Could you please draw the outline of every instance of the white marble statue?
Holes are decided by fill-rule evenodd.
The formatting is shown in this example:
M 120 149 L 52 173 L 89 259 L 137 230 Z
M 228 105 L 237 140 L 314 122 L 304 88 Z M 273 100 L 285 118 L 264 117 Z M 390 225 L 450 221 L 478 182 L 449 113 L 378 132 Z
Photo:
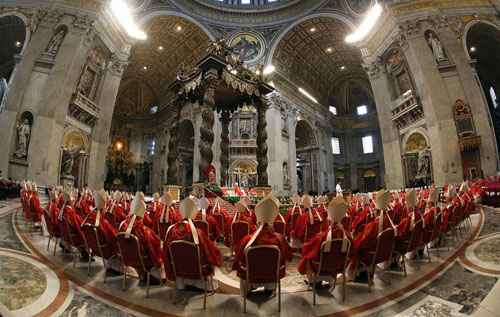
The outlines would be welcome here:
M 72 174 L 73 167 L 75 159 L 81 154 L 81 148 L 79 147 L 74 147 L 69 149 L 63 148 L 62 162 L 61 167 L 62 175 L 64 176 L 68 176 Z
M 447 60 L 447 58 L 442 45 L 440 41 L 437 37 L 435 37 L 433 32 L 429 32 L 428 38 L 427 40 L 429 44 L 430 45 L 435 58 L 438 63 L 442 62 Z
M 46 49 L 46 53 L 48 53 L 52 55 L 57 55 L 59 49 L 66 34 L 66 30 L 62 27 L 52 38 L 49 43 Z
M 340 194 L 342 193 L 342 191 L 341 184 L 339 183 L 337 183 L 336 188 L 336 192 Z
M 15 158 L 23 159 L 27 158 L 28 152 L 28 148 L 31 135 L 31 127 L 30 123 L 28 119 L 25 119 L 21 122 L 19 122 L 16 128 L 17 135 L 16 150 L 14 153 Z

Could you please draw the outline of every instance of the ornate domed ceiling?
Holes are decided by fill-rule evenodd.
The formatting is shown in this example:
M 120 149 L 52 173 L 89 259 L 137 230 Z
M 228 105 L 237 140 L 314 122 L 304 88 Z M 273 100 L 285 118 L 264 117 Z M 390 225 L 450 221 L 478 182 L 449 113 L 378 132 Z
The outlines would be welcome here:
M 366 77 L 361 65 L 361 55 L 359 49 L 344 42 L 345 36 L 351 32 L 350 28 L 342 22 L 334 18 L 318 17 L 303 22 L 296 26 L 290 31 L 285 36 L 280 42 L 273 56 L 273 63 L 281 74 L 290 79 L 293 84 L 305 88 L 323 104 L 328 104 L 333 88 L 342 80 L 354 77 Z
M 165 105 L 169 101 L 157 99 L 163 96 L 167 96 L 167 86 L 175 80 L 176 73 L 182 63 L 191 67 L 200 60 L 205 52 L 209 42 L 209 38 L 202 30 L 192 23 L 180 17 L 170 16 L 155 18 L 143 28 L 149 37 L 146 41 L 137 43 L 132 49 L 129 65 L 124 74 L 117 101 L 115 114 L 122 117 L 133 117 L 147 114 L 151 112 L 151 107 Z M 134 89 L 141 96 L 135 96 L 129 90 Z

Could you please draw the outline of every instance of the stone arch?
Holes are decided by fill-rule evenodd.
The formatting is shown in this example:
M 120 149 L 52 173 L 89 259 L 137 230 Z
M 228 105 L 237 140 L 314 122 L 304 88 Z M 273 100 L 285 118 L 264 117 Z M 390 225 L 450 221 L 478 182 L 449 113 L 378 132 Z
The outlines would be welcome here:
M 470 61 L 472 59 L 467 45 L 469 32 L 473 27 L 479 24 L 485 24 L 497 29 L 498 32 L 500 32 L 500 27 L 497 25 L 489 21 L 485 20 L 479 20 L 475 19 L 467 23 L 464 28 L 463 32 L 462 41 L 462 45 L 466 55 Z
M 404 136 L 402 142 L 402 153 L 407 153 L 412 151 L 423 150 L 430 147 L 430 141 L 425 130 L 422 128 L 418 128 L 411 131 Z M 410 144 L 410 150 L 407 149 Z
M 304 143 L 304 145 L 310 146 L 314 146 L 318 144 L 317 142 L 317 138 L 314 131 L 313 126 L 310 122 L 304 119 L 302 119 L 297 121 L 296 126 L 296 140 L 300 138 L 300 142 L 305 142 Z M 299 146 L 299 142 L 297 142 L 297 150 L 304 147 Z M 311 141 L 310 143 L 306 141 L 308 136 Z M 302 139 L 306 139 L 306 140 L 302 140 Z
M 229 170 L 229 175 L 231 184 L 238 183 L 242 187 L 246 188 L 250 188 L 257 185 L 257 163 L 255 160 L 247 159 L 235 159 L 231 164 Z
M 27 46 L 30 41 L 31 35 L 31 30 L 29 26 L 30 24 L 30 19 L 26 17 L 23 13 L 16 11 L 8 11 L 10 12 L 0 13 L 0 18 L 8 16 L 15 16 L 21 19 L 23 22 L 25 26 L 26 31 L 25 32 L 25 40 L 23 44 L 23 47 L 21 51 L 21 54 L 23 54 Z
M 141 18 L 138 22 L 139 25 L 143 26 L 152 20 L 157 17 L 164 16 L 174 16 L 183 18 L 194 24 L 200 28 L 211 40 L 215 40 L 216 38 L 210 30 L 210 29 L 203 24 L 198 20 L 189 15 L 180 12 L 161 9 L 163 10 L 156 10 L 148 13 Z
M 89 135 L 76 128 L 67 127 L 62 138 L 60 161 L 60 180 L 63 185 L 68 185 L 82 188 L 87 184 L 88 176 L 88 159 L 90 151 L 90 144 Z
M 308 20 L 315 18 L 321 17 L 325 17 L 339 20 L 347 25 L 350 29 L 354 31 L 356 27 L 355 22 L 351 18 L 346 15 L 336 12 L 319 12 L 321 13 L 316 13 L 308 15 L 302 18 L 295 21 L 289 25 L 277 35 L 277 37 L 271 42 L 266 60 L 266 64 L 271 64 L 275 54 L 277 48 L 278 48 L 279 44 L 284 37 L 292 30 L 297 26 L 302 23 Z
M 424 128 L 418 128 L 411 131 L 404 136 L 402 142 L 402 157 L 404 170 L 404 174 L 407 187 L 417 187 L 426 185 L 430 185 L 433 181 L 433 172 L 432 155 L 429 137 Z

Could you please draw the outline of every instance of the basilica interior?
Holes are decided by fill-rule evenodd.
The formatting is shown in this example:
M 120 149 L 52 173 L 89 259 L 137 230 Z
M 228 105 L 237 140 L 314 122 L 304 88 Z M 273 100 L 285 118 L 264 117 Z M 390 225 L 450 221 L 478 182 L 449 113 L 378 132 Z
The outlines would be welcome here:
M 297 316 L 500 316 L 500 99 L 500 0 L 0 0 L 0 253 L 0 316 Z M 275 250 L 279 256 L 270 281 L 267 273 Z M 181 266 L 194 267 L 194 273 L 181 276 Z M 250 261 L 251 250 L 266 264 Z M 184 251 L 174 249 L 184 241 Z

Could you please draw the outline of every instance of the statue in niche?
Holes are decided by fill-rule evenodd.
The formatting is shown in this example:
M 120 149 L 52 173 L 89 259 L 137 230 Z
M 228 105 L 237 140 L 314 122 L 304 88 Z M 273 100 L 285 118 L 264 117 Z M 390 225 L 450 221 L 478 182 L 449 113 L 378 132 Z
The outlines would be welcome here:
M 72 172 L 75 160 L 83 153 L 82 148 L 77 146 L 75 146 L 71 148 L 63 148 L 63 151 L 61 169 L 62 175 L 67 176 L 72 175 Z
M 443 62 L 448 60 L 447 56 L 441 43 L 437 36 L 436 37 L 435 33 L 429 30 L 426 34 L 427 41 L 433 53 L 435 58 L 438 63 Z
M 431 176 L 430 157 L 428 152 L 426 151 L 422 151 L 418 153 L 417 178 L 428 178 Z
M 283 183 L 284 187 L 288 187 L 290 184 L 289 175 L 288 166 L 287 162 L 284 162 L 283 165 L 282 169 L 283 177 Z
M 65 37 L 67 32 L 66 28 L 62 27 L 55 34 L 50 41 L 45 51 L 47 53 L 51 55 L 56 56 Z
M 79 89 L 83 95 L 89 98 L 92 97 L 89 95 L 91 95 L 95 74 L 92 70 L 87 67 L 81 78 L 81 81 Z
M 29 120 L 25 118 L 20 122 L 19 122 L 16 128 L 17 135 L 16 150 L 14 153 L 14 157 L 20 159 L 26 159 L 28 154 L 28 150 L 31 134 L 31 126 Z

